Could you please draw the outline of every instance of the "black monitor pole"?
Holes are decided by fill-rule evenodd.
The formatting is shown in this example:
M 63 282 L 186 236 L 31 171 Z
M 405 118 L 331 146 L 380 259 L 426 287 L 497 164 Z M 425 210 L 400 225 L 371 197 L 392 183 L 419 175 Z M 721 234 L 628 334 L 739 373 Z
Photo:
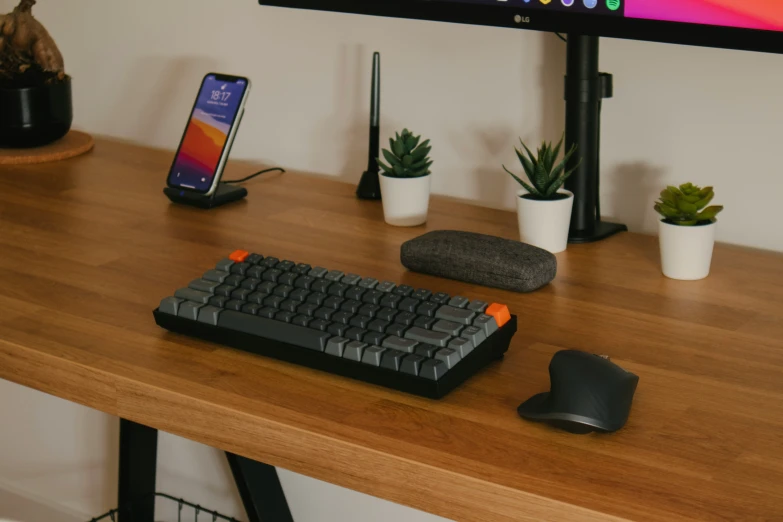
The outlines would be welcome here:
M 602 98 L 613 96 L 611 75 L 599 73 L 599 37 L 568 34 L 567 49 L 567 67 L 565 85 L 566 115 L 566 151 L 574 144 L 579 148 L 570 161 L 572 166 L 580 157 L 582 161 L 566 183 L 566 188 L 574 193 L 574 203 L 569 234 L 569 243 L 586 243 L 600 240 L 627 229 L 625 225 L 601 221 L 599 194 L 600 164 L 600 115 Z
M 370 130 L 369 137 L 369 146 L 368 167 L 361 177 L 356 193 L 357 197 L 361 199 L 377 200 L 381 199 L 381 194 L 379 178 L 379 168 L 377 160 L 380 154 L 380 80 L 380 54 L 375 51 L 373 59 L 371 86 Z

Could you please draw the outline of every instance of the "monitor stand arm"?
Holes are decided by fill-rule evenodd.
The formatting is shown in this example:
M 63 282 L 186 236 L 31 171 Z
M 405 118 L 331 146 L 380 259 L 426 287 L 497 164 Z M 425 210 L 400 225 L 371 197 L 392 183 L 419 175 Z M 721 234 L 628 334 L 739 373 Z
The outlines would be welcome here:
M 567 69 L 565 83 L 566 117 L 566 151 L 575 143 L 579 148 L 570 161 L 570 169 L 581 157 L 581 162 L 566 183 L 566 188 L 574 193 L 574 203 L 569 234 L 569 243 L 586 243 L 600 240 L 627 229 L 625 225 L 601 221 L 599 193 L 600 167 L 600 116 L 602 99 L 612 97 L 612 75 L 599 72 L 599 37 L 569 34 L 567 46 Z

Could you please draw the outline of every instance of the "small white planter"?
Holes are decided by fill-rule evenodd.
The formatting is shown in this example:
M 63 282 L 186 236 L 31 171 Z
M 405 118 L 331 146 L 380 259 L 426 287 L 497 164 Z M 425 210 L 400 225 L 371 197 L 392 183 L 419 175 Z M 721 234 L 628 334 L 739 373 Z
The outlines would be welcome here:
M 427 220 L 431 182 L 431 175 L 414 178 L 401 178 L 391 177 L 381 174 L 380 180 L 384 218 L 389 225 L 408 227 L 424 224 Z
M 706 278 L 709 274 L 715 238 L 716 223 L 697 226 L 682 226 L 669 224 L 661 220 L 659 224 L 659 239 L 663 274 L 667 277 L 679 280 L 697 280 Z
M 567 246 L 571 215 L 574 200 L 573 193 L 565 190 L 558 191 L 562 194 L 567 194 L 569 198 L 550 201 L 535 200 L 523 198 L 528 192 L 523 189 L 517 193 L 517 205 L 520 240 L 525 243 L 539 247 L 554 253 L 558 253 L 566 250 Z

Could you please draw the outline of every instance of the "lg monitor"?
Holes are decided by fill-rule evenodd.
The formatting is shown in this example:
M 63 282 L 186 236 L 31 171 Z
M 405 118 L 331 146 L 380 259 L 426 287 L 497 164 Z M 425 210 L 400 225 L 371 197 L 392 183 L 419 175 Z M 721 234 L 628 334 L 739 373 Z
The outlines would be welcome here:
M 627 228 L 622 225 L 601 221 L 599 197 L 600 101 L 612 95 L 611 75 L 598 73 L 599 36 L 604 36 L 766 52 L 783 53 L 783 0 L 258 0 L 263 5 L 440 21 L 567 33 L 567 60 L 565 90 L 566 118 L 566 147 L 577 145 L 581 162 L 565 186 L 575 193 L 569 240 L 576 243 L 601 239 Z

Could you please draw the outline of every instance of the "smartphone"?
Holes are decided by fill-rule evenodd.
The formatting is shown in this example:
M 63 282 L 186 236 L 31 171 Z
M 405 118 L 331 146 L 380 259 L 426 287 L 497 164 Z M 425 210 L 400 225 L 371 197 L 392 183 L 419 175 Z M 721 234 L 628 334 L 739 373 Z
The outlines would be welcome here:
M 209 73 L 203 79 L 187 125 L 168 176 L 168 186 L 191 191 L 206 195 L 212 195 L 217 188 L 242 116 L 251 85 L 247 78 L 214 73 Z

